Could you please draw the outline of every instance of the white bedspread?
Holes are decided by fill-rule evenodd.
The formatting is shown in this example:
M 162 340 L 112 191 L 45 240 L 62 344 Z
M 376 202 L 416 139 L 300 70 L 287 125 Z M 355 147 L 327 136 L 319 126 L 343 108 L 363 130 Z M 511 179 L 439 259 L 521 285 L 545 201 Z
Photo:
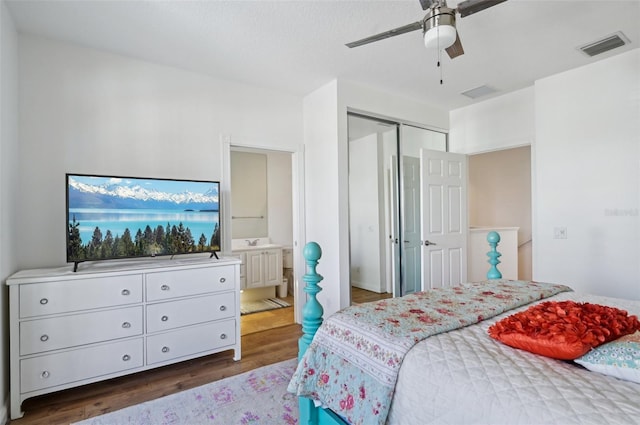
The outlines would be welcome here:
M 506 424 L 586 424 L 603 425 L 640 424 L 640 384 L 621 380 L 586 370 L 573 363 L 550 359 L 506 346 L 488 336 L 487 329 L 493 323 L 528 306 L 463 329 L 430 337 L 418 344 L 406 355 L 398 377 L 396 391 L 387 423 L 402 425 L 451 424 Z M 574 300 L 618 307 L 640 317 L 640 303 L 569 292 L 553 296 L 550 300 Z

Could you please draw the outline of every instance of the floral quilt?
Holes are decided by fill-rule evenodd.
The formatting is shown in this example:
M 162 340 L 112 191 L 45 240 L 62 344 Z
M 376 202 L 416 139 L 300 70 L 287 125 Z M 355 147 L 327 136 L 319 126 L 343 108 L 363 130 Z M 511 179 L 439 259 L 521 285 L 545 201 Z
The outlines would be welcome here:
M 327 319 L 317 331 L 313 341 L 304 355 L 288 387 L 289 392 L 321 402 L 324 407 L 328 407 L 354 425 L 384 424 L 391 404 L 399 369 L 405 355 L 414 344 L 430 336 L 471 325 L 509 310 L 571 289 L 567 286 L 527 281 L 490 280 L 481 282 L 463 284 L 455 287 L 438 288 L 401 297 L 352 306 L 338 312 Z

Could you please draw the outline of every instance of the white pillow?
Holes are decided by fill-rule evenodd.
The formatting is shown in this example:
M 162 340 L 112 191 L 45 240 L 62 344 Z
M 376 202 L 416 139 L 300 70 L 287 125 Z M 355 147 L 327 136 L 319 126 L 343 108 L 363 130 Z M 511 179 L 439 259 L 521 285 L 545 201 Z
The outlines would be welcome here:
M 635 332 L 608 343 L 599 346 L 593 349 L 581 357 L 574 361 L 592 371 L 612 376 L 624 380 L 640 383 L 640 331 Z

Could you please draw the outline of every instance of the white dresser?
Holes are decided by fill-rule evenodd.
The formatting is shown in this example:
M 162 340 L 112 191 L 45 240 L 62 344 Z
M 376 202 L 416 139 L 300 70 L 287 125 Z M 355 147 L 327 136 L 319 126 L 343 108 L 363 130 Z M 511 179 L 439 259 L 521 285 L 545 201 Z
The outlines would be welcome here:
M 239 306 L 240 276 L 240 261 L 234 258 L 212 259 L 201 257 L 182 260 L 157 259 L 80 264 L 79 270 L 74 273 L 71 266 L 54 269 L 27 270 L 16 273 L 7 280 L 10 290 L 10 367 L 11 419 L 22 417 L 21 403 L 30 397 L 140 371 L 226 350 L 234 350 L 233 359 L 240 360 L 240 310 Z

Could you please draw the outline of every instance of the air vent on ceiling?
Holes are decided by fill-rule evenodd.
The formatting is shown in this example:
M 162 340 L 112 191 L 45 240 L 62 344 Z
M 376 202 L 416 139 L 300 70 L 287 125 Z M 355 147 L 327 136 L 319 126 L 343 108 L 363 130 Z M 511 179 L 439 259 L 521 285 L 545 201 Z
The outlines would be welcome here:
M 601 54 L 605 52 L 624 45 L 630 43 L 630 42 L 622 32 L 618 32 L 597 41 L 579 47 L 579 49 L 587 55 L 592 57 Z
M 475 99 L 496 92 L 496 90 L 489 86 L 483 85 L 466 91 L 461 93 L 463 95 L 468 97 L 472 99 Z

